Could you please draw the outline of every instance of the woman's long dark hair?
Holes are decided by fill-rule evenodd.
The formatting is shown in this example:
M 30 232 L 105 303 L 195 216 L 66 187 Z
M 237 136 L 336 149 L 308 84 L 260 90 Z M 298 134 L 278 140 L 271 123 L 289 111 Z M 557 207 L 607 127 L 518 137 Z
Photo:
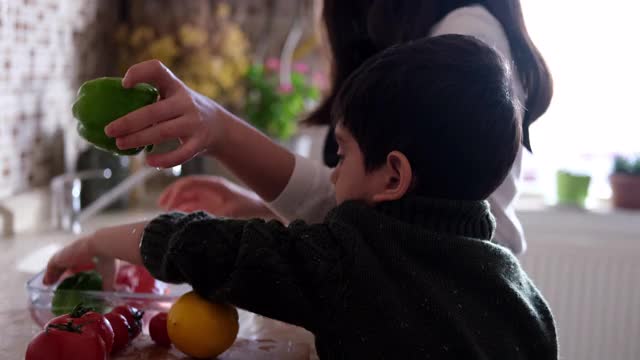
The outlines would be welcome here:
M 508 38 L 515 67 L 527 95 L 523 125 L 524 136 L 523 141 L 524 146 L 530 149 L 528 127 L 546 111 L 551 101 L 553 90 L 552 79 L 544 60 L 530 38 L 527 32 L 519 0 L 335 0 L 324 0 L 323 17 L 328 43 L 332 55 L 331 90 L 320 106 L 305 120 L 309 124 L 329 124 L 332 106 L 339 88 L 349 75 L 371 56 L 395 44 L 421 38 L 429 35 L 433 27 L 449 13 L 458 8 L 475 4 L 484 6 L 502 25 Z

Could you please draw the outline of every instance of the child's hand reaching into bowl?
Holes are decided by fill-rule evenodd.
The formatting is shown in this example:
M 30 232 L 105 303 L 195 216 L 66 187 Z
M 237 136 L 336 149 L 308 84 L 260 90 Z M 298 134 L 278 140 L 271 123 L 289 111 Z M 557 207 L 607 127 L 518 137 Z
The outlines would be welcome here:
M 115 259 L 96 256 L 92 243 L 94 234 L 79 239 L 68 245 L 54 255 L 50 260 L 45 271 L 43 282 L 46 285 L 51 285 L 60 279 L 66 271 L 74 272 L 78 269 L 94 269 L 102 276 L 103 290 L 108 291 L 112 290 L 115 271 Z
M 141 265 L 142 261 L 139 250 L 139 246 L 146 222 L 136 223 L 101 229 L 90 235 L 78 239 L 65 247 L 52 256 L 47 265 L 43 281 L 45 285 L 54 284 L 63 274 L 66 270 L 94 262 L 96 263 L 96 270 L 102 275 L 106 290 L 111 290 L 115 271 L 115 260 L 119 259 L 134 264 Z

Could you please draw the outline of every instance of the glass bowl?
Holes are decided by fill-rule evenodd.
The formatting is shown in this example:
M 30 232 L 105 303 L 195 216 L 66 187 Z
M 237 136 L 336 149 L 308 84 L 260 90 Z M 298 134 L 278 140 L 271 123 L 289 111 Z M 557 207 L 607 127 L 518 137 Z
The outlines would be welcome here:
M 144 331 L 147 332 L 146 325 L 153 316 L 159 312 L 167 312 L 171 306 L 181 295 L 192 290 L 190 286 L 186 284 L 178 285 L 161 283 L 165 285 L 167 290 L 165 294 L 132 293 L 126 292 L 94 291 L 79 291 L 83 296 L 90 300 L 97 300 L 105 304 L 105 310 L 108 311 L 114 307 L 121 305 L 129 305 L 145 312 L 143 319 L 144 327 Z M 51 311 L 52 298 L 58 283 L 50 286 L 44 286 L 42 281 L 45 272 L 40 272 L 28 281 L 26 285 L 28 296 L 28 307 L 32 318 L 39 326 L 43 326 L 51 319 L 56 316 Z

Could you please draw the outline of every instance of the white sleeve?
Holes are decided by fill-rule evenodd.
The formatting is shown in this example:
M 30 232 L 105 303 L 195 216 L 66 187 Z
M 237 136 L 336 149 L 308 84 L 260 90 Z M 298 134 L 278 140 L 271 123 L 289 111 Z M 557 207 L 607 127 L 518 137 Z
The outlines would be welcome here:
M 515 67 L 508 38 L 500 22 L 487 10 L 483 6 L 475 5 L 474 6 L 464 7 L 454 10 L 433 27 L 430 36 L 436 36 L 450 34 L 466 35 L 475 37 L 489 46 L 493 47 L 503 58 L 509 66 L 512 71 L 512 75 L 514 79 L 514 89 L 516 96 L 521 104 L 525 104 L 525 96 L 522 85 L 517 72 L 513 71 Z
M 282 217 L 289 221 L 300 219 L 310 223 L 320 223 L 331 209 L 336 206 L 334 185 L 331 182 L 330 178 L 332 170 L 321 163 L 296 155 L 294 170 L 287 185 L 276 199 L 268 204 L 269 208 Z
M 435 36 L 449 34 L 456 34 L 473 36 L 493 48 L 500 54 L 510 67 L 515 95 L 521 104 L 525 104 L 526 96 L 521 82 L 517 72 L 513 71 L 515 68 L 508 39 L 506 34 L 501 24 L 490 12 L 480 5 L 474 5 L 457 9 L 447 15 L 440 23 L 436 24 L 430 35 Z M 489 198 L 493 213 L 496 219 L 497 225 L 495 237 L 496 242 L 511 249 L 514 254 L 522 254 L 526 249 L 526 243 L 521 224 L 514 209 L 514 203 L 517 197 L 521 169 L 522 151 L 522 146 L 512 168 L 504 181 Z M 523 112 L 519 115 L 523 117 Z

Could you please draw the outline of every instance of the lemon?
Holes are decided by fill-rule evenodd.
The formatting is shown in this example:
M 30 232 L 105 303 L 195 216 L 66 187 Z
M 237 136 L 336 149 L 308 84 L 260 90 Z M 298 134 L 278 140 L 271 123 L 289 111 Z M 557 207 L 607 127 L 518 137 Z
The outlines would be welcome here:
M 176 348 L 190 356 L 203 359 L 216 357 L 228 349 L 235 341 L 239 328 L 237 311 L 232 305 L 209 302 L 192 291 L 183 295 L 172 305 L 167 318 L 167 329 L 169 337 Z

